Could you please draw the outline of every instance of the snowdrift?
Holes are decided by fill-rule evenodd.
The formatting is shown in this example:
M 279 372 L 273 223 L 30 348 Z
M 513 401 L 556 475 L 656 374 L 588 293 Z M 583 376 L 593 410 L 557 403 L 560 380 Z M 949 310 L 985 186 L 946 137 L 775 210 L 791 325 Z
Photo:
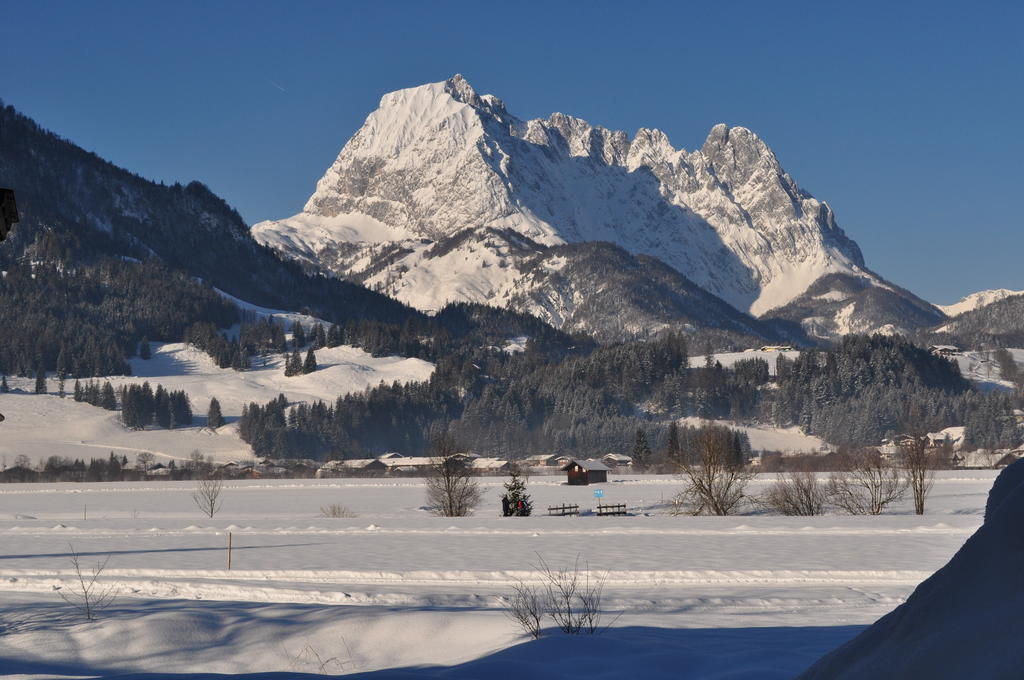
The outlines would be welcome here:
M 822 658 L 800 676 L 802 680 L 854 678 L 1020 678 L 1024 668 L 1024 647 L 1021 643 L 1019 626 L 1024 608 L 1024 533 L 1020 530 L 1024 514 L 1024 462 L 1017 462 L 1003 470 L 989 494 L 985 522 L 945 566 L 919 586 L 903 604 L 852 640 Z

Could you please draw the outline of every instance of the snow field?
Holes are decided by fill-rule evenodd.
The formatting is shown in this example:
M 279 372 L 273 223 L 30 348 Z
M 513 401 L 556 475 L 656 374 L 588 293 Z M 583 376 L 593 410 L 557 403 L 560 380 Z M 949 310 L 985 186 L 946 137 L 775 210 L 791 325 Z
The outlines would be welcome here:
M 104 377 L 116 387 L 148 381 L 154 389 L 158 383 L 170 390 L 184 390 L 190 397 L 195 417 L 193 426 L 171 430 L 154 429 L 142 431 L 127 430 L 120 424 L 119 413 L 72 401 L 73 379 L 64 385 L 69 396 L 63 399 L 56 396 L 57 384 L 50 376 L 48 396 L 31 394 L 35 381 L 30 378 L 8 378 L 13 393 L 0 395 L 0 412 L 7 418 L 0 427 L 0 457 L 12 466 L 16 455 L 23 454 L 38 462 L 54 455 L 72 458 L 106 458 L 110 451 L 128 456 L 130 463 L 135 452 L 149 451 L 159 460 L 186 459 L 196 449 L 220 462 L 253 458 L 250 447 L 238 437 L 237 422 L 243 406 L 251 402 L 264 403 L 283 393 L 290 403 L 323 400 L 331 404 L 340 395 L 360 391 L 378 384 L 427 380 L 433 371 L 433 364 L 417 359 L 398 357 L 374 357 L 357 348 L 344 346 L 317 350 L 318 371 L 310 374 L 285 378 L 283 356 L 254 359 L 252 369 L 241 372 L 219 368 L 207 354 L 182 343 L 153 344 L 151 360 L 130 359 L 133 375 Z M 217 397 L 227 424 L 215 431 L 204 427 L 210 398 Z
M 790 677 L 903 601 L 916 585 L 945 563 L 982 521 L 981 512 L 995 472 L 940 472 L 923 518 L 912 515 L 908 502 L 879 517 L 826 516 L 803 518 L 751 515 L 723 518 L 670 516 L 665 502 L 682 484 L 669 476 L 612 476 L 602 502 L 625 502 L 636 514 L 626 517 L 498 517 L 503 478 L 483 478 L 484 503 L 475 517 L 438 519 L 426 512 L 421 479 L 231 481 L 225 484 L 223 509 L 211 520 L 192 505 L 192 482 L 0 485 L 0 665 L 24 677 L 100 676 L 111 672 L 205 673 L 318 672 L 394 677 L 399 666 L 411 677 L 623 677 L 643 667 L 643 677 Z M 502 613 L 502 603 L 517 579 L 536 583 L 539 555 L 555 567 L 569 566 L 578 554 L 594 572 L 607 573 L 604 606 L 613 628 L 597 639 L 566 639 L 553 631 L 530 643 Z M 67 545 L 72 544 L 87 567 L 111 555 L 101 580 L 119 594 L 112 609 L 91 625 L 76 618 L 55 591 L 73 584 Z M 558 477 L 534 476 L 528 484 L 538 512 L 562 502 L 593 508 L 593 487 L 568 487 Z M 340 519 L 318 518 L 321 505 L 345 504 L 357 517 Z M 227 532 L 233 539 L 233 570 L 226 570 Z M 763 474 L 751 491 L 771 481 Z

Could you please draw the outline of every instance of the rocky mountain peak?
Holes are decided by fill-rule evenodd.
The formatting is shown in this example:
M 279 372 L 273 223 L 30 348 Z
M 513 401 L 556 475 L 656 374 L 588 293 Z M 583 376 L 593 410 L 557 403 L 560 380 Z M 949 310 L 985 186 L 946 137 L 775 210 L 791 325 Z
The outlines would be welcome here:
M 252 230 L 259 240 L 315 264 L 320 252 L 388 246 L 411 252 L 387 270 L 371 255 L 330 269 L 345 276 L 358 260 L 382 280 L 366 280 L 419 307 L 437 308 L 430 302 L 401 283 L 414 269 L 437 266 L 438 259 L 417 257 L 418 242 L 443 240 L 466 230 L 512 230 L 541 247 L 598 241 L 614 243 L 635 255 L 652 255 L 742 311 L 759 315 L 797 298 L 822 276 L 839 273 L 875 280 L 865 269 L 859 247 L 841 231 L 829 206 L 799 188 L 764 141 L 743 126 L 715 125 L 702 147 L 693 153 L 673 147 L 664 131 L 641 127 L 633 137 L 564 113 L 527 121 L 515 118 L 495 95 L 481 95 L 459 74 L 447 80 L 386 94 L 320 181 L 303 214 L 287 220 L 257 224 Z M 443 299 L 488 302 L 496 289 L 509 283 L 510 270 L 478 253 L 466 253 L 457 278 L 474 282 L 445 289 L 452 272 L 433 272 L 432 287 Z
M 480 106 L 481 102 L 479 97 L 474 89 L 466 79 L 460 74 L 456 74 L 444 82 L 444 91 L 448 93 L 455 100 L 474 106 Z

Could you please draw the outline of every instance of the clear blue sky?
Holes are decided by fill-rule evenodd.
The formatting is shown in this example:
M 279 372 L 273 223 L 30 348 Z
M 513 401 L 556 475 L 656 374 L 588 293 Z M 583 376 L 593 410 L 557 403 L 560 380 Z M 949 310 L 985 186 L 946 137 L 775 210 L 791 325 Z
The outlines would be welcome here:
M 1024 11 L 1020 2 L 699 2 L 510 2 L 35 2 L 0 0 L 0 98 L 59 134 L 145 177 L 169 182 L 199 179 L 227 200 L 250 222 L 296 214 L 344 143 L 386 92 L 463 73 L 479 92 L 496 94 L 521 119 L 563 111 L 630 134 L 642 126 L 661 128 L 677 147 L 696 148 L 716 122 L 748 126 L 768 142 L 797 183 L 832 206 L 843 229 L 862 246 L 869 266 L 933 302 L 950 302 L 973 290 L 997 287 L 1024 289 L 1024 211 L 1019 203 L 1024 177 Z

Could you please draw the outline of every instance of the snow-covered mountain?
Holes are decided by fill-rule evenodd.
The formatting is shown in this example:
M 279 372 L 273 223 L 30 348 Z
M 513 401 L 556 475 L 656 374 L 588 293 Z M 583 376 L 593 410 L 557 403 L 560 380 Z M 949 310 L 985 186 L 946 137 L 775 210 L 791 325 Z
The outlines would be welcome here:
M 865 267 L 860 250 L 837 225 L 830 207 L 796 186 L 766 143 L 743 127 L 714 126 L 700 150 L 675 149 L 661 130 L 643 128 L 632 137 L 557 112 L 548 118 L 523 121 L 510 114 L 499 98 L 479 94 L 458 74 L 451 79 L 387 94 L 341 151 L 298 216 L 254 225 L 254 237 L 290 256 L 344 277 L 357 279 L 422 310 L 437 310 L 447 301 L 472 301 L 502 305 L 543 295 L 544 291 L 528 291 L 529 277 L 520 265 L 543 247 L 599 241 L 611 242 L 634 254 L 654 256 L 741 311 L 759 315 L 793 301 L 823 276 L 841 273 L 868 286 L 887 285 Z M 518 235 L 522 241 L 515 245 L 495 233 Z M 572 310 L 556 310 L 554 316 L 571 316 Z
M 914 330 L 934 325 L 945 318 L 934 306 L 903 289 L 882 280 L 836 273 L 821 277 L 799 296 L 787 304 L 770 312 L 766 317 L 798 323 L 807 335 L 815 338 L 828 339 L 854 333 L 907 334 Z
M 946 315 L 951 317 L 968 312 L 1012 296 L 1024 295 L 1024 291 L 1017 291 L 1006 289 L 995 289 L 976 292 L 966 296 L 956 303 L 948 305 L 936 305 L 936 307 L 943 311 Z

